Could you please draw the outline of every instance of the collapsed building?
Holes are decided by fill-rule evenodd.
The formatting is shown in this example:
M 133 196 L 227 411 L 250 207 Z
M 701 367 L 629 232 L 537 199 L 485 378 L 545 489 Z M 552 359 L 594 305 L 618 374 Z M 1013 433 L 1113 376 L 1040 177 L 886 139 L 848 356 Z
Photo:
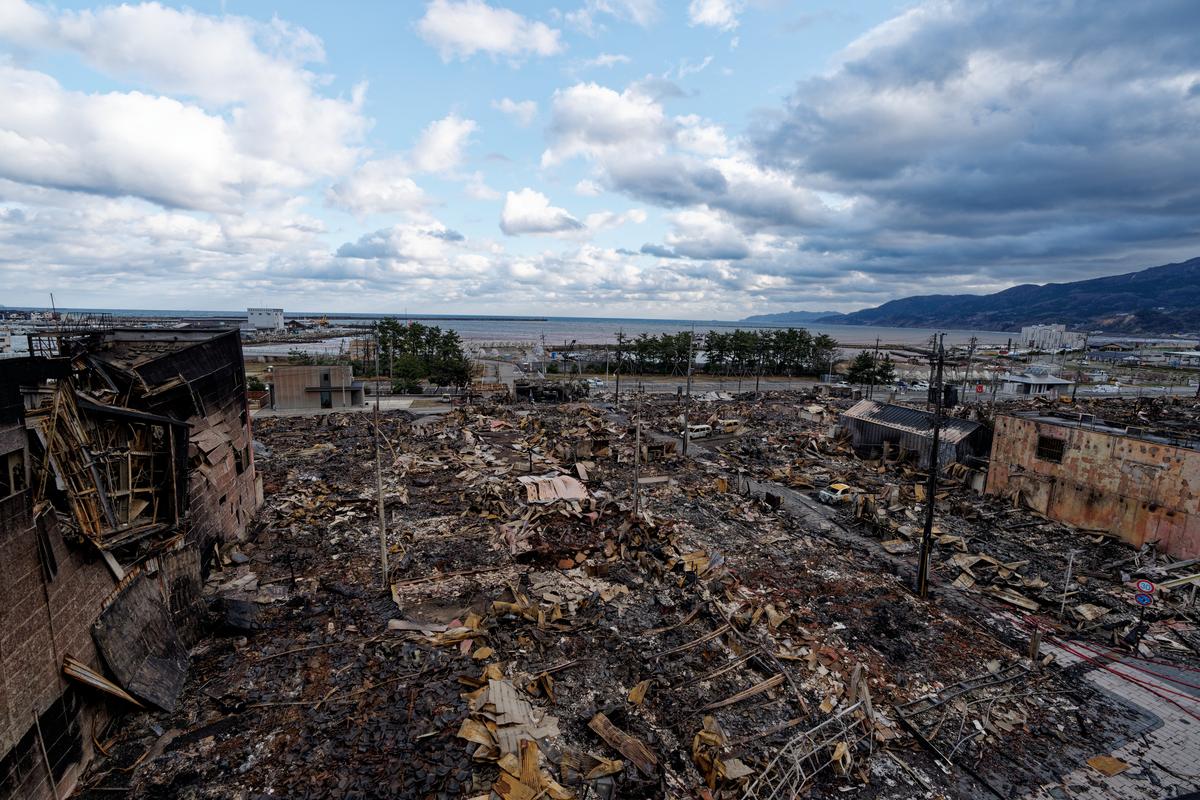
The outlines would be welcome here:
M 930 467 L 933 448 L 934 415 L 908 406 L 862 400 L 841 414 L 841 427 L 850 433 L 852 446 L 859 455 L 902 459 L 913 453 L 921 469 Z M 941 420 L 938 447 L 939 464 L 962 463 L 973 457 L 986 457 L 991 443 L 988 428 L 975 421 L 946 417 Z
M 1041 514 L 1081 529 L 1113 534 L 1136 546 L 1153 541 L 1157 549 L 1183 560 L 1200 556 L 1200 515 L 1196 511 L 1200 493 L 1200 439 L 1174 430 L 1157 430 L 1108 422 L 1088 414 L 1051 414 L 1035 411 L 998 416 L 986 492 L 1009 496 Z
M 197 638 L 205 555 L 218 543 L 241 538 L 263 495 L 255 473 L 239 331 L 90 328 L 83 325 L 30 335 L 30 356 L 0 361 L 0 562 L 5 569 L 0 598 L 0 798 L 57 798 L 69 791 L 93 753 L 94 727 L 125 708 L 173 706 L 187 673 L 187 647 Z

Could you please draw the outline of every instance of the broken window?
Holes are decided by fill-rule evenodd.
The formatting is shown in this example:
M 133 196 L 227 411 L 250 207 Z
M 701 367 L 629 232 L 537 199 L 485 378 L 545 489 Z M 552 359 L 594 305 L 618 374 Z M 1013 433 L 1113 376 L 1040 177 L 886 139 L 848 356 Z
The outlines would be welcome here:
M 1065 440 L 1059 438 L 1044 436 L 1039 436 L 1036 451 L 1036 457 L 1040 460 L 1050 461 L 1056 463 L 1062 463 L 1065 447 Z
M 0 499 L 19 493 L 25 489 L 25 471 L 23 451 L 19 450 L 0 456 Z

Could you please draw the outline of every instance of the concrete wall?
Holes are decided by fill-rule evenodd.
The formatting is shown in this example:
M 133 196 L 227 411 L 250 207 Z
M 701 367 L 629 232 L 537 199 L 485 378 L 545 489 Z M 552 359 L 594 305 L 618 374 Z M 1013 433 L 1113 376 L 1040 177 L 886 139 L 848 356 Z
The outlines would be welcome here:
M 1010 416 L 997 417 L 987 488 L 988 493 L 1009 496 L 1018 491 L 1024 504 L 1049 517 L 1084 529 L 1111 532 L 1134 546 L 1156 540 L 1158 549 L 1180 558 L 1200 557 L 1200 451 L 1153 442 L 1125 435 Z M 1065 441 L 1062 464 L 1037 458 L 1038 436 L 1056 437 Z
M 322 407 L 322 392 L 307 389 L 330 385 L 329 397 L 332 408 L 349 407 L 355 405 L 355 394 L 351 387 L 353 383 L 352 369 L 348 366 L 276 366 L 272 372 L 275 409 L 318 409 Z M 322 380 L 327 373 L 329 380 Z

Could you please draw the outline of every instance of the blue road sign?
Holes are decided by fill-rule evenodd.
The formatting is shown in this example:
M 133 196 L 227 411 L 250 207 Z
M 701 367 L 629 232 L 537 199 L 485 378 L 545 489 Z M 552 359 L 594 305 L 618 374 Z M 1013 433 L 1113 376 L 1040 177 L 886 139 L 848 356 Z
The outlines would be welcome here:
M 1143 593 L 1139 593 L 1135 595 L 1135 601 L 1142 606 L 1147 606 L 1153 603 L 1153 599 L 1151 595 Z

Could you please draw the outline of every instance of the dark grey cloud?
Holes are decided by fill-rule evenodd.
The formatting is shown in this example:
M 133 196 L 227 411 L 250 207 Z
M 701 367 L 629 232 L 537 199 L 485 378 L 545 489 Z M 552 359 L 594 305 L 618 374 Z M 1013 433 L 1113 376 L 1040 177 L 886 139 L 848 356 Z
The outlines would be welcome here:
M 851 257 L 859 269 L 877 275 L 954 274 L 979 282 L 1070 279 L 1192 254 L 1200 247 L 1200 107 L 1194 75 L 1200 67 L 1200 2 L 1178 0 L 1143 3 L 1053 0 L 1019 4 L 993 1 L 930 3 L 916 7 L 847 47 L 839 66 L 828 74 L 799 83 L 783 109 L 760 120 L 751 136 L 757 158 L 764 167 L 787 170 L 799 184 L 854 199 L 854 206 L 835 224 L 809 226 L 803 246 L 808 252 L 832 252 Z
M 648 255 L 660 258 L 673 259 L 681 258 L 672 248 L 651 243 L 645 243 L 640 249 L 640 254 Z

